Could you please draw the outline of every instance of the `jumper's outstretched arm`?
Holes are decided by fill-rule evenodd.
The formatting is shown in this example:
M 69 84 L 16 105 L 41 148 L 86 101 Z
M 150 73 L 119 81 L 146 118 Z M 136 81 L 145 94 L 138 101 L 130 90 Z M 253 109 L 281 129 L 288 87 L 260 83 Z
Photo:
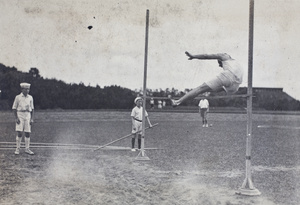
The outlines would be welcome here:
M 230 55 L 226 54 L 226 53 L 210 54 L 203 54 L 193 55 L 186 51 L 185 53 L 189 58 L 188 60 L 196 59 L 205 60 L 219 60 L 221 61 L 231 59 Z

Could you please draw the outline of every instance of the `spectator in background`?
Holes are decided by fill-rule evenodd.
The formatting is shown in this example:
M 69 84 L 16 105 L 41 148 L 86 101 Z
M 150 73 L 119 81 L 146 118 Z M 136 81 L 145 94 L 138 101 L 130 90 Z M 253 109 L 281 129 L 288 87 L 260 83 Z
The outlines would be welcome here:
M 158 108 L 161 109 L 162 109 L 162 101 L 160 100 L 158 100 Z
M 199 112 L 201 116 L 202 120 L 202 126 L 204 127 L 208 127 L 207 116 L 207 112 L 209 112 L 209 103 L 207 99 L 206 98 L 206 97 L 203 97 L 199 102 L 198 107 L 199 105 Z M 205 96 L 209 95 L 206 93 L 205 93 Z
M 154 109 L 154 99 L 152 98 L 151 97 L 150 102 L 151 109 Z

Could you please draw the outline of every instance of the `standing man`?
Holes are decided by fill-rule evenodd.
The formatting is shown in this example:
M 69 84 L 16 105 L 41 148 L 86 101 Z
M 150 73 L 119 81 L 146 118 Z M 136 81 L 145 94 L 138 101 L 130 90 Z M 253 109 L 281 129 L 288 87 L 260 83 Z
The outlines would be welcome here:
M 162 109 L 162 101 L 160 100 L 158 100 L 158 108 L 161 109 Z
M 209 110 L 209 103 L 208 101 L 204 96 L 200 101 L 198 105 L 199 107 L 199 112 L 202 118 L 203 127 L 208 127 L 207 117 L 207 113 Z M 205 96 L 207 96 L 206 93 Z
M 143 103 L 143 101 L 141 97 L 137 97 L 134 101 L 134 102 L 136 105 L 132 110 L 131 114 L 132 122 L 132 135 L 132 151 L 136 151 L 134 147 L 135 147 L 135 139 L 138 138 L 138 149 L 141 149 L 141 145 L 142 125 L 143 110 L 144 108 L 142 107 Z M 145 117 L 147 120 L 150 127 L 152 127 L 152 125 L 148 117 L 148 114 L 146 110 L 145 111 Z
M 20 152 L 20 148 L 22 139 L 23 132 L 25 135 L 25 152 L 31 155 L 35 154 L 29 149 L 30 144 L 30 140 L 31 126 L 33 122 L 34 116 L 34 109 L 33 98 L 32 96 L 28 94 L 30 90 L 30 84 L 26 83 L 21 83 L 20 85 L 21 89 L 21 93 L 15 97 L 15 99 L 12 108 L 14 113 L 16 125 L 16 130 L 17 134 L 16 139 L 16 149 L 15 153 L 17 156 Z
M 151 109 L 154 109 L 154 99 L 152 98 L 151 97 L 150 102 Z

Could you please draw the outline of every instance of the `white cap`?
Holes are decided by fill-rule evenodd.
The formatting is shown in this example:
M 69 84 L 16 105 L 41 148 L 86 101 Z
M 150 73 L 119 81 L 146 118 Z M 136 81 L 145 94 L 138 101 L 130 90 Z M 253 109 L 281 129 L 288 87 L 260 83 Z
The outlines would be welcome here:
M 142 98 L 141 97 L 137 97 L 137 99 L 136 97 L 134 101 L 135 103 L 136 104 L 138 100 L 142 100 Z
M 20 87 L 23 88 L 28 88 L 29 89 L 31 85 L 32 84 L 26 83 L 20 83 Z

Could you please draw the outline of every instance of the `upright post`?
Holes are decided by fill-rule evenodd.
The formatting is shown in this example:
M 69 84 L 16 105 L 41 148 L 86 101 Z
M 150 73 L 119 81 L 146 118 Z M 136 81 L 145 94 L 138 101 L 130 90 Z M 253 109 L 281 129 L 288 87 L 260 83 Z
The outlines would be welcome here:
M 142 127 L 141 146 L 141 150 L 139 154 L 136 159 L 139 160 L 150 160 L 149 157 L 146 156 L 145 151 L 145 124 L 146 126 L 145 111 L 146 107 L 147 91 L 146 83 L 147 77 L 147 66 L 148 48 L 148 40 L 149 22 L 149 11 L 147 8 L 146 13 L 146 20 L 145 39 L 145 46 L 144 65 L 144 71 L 143 90 L 143 104 L 142 123 Z
M 247 92 L 248 96 L 247 101 L 247 128 L 246 149 L 246 177 L 241 187 L 237 192 L 237 194 L 252 196 L 259 195 L 261 194 L 260 191 L 255 188 L 252 181 L 251 176 L 251 151 L 252 129 L 252 91 L 253 69 L 253 46 L 254 14 L 254 0 L 250 0 L 249 13 L 249 40 L 248 61 L 248 87 Z

